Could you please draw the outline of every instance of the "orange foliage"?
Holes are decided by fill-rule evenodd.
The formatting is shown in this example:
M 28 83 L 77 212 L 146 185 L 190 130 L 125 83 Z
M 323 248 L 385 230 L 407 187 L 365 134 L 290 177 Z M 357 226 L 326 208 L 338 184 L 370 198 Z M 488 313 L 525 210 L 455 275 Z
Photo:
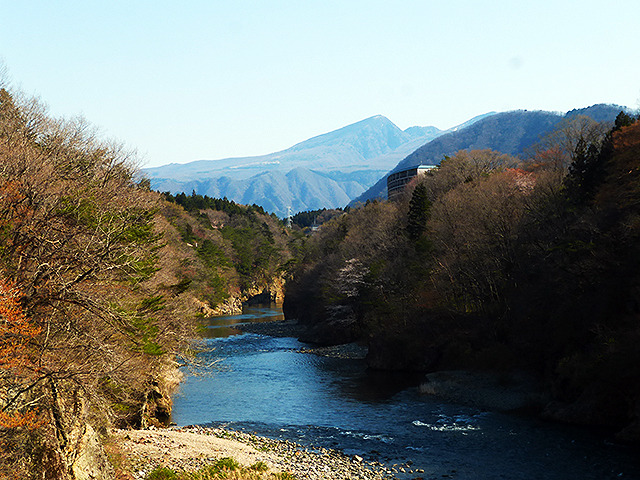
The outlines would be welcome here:
M 30 364 L 29 351 L 29 346 L 35 337 L 40 333 L 41 329 L 30 322 L 23 313 L 19 300 L 20 296 L 18 289 L 12 286 L 0 277 L 0 368 L 18 371 Z
M 617 151 L 623 151 L 627 149 L 632 147 L 636 147 L 640 142 L 640 122 L 636 122 L 631 125 L 623 127 L 618 131 L 614 133 L 614 146 Z
M 539 150 L 527 163 L 527 169 L 534 171 L 553 169 L 564 169 L 563 165 L 567 162 L 567 154 L 558 147 L 550 147 L 548 148 Z
M 41 415 L 33 411 L 28 411 L 24 413 L 16 412 L 9 413 L 0 412 L 0 428 L 10 429 L 23 428 L 32 431 L 36 430 L 41 427 L 46 423 L 46 419 Z
M 40 333 L 41 329 L 30 322 L 25 315 L 19 302 L 20 294 L 19 290 L 4 279 L 0 278 L 0 371 L 16 377 L 20 375 L 26 370 L 33 372 L 37 369 L 30 355 L 31 351 L 31 344 L 35 338 Z M 29 409 L 25 411 L 0 411 L 0 428 L 9 430 L 21 428 L 33 431 L 44 425 L 47 421 L 33 410 Z

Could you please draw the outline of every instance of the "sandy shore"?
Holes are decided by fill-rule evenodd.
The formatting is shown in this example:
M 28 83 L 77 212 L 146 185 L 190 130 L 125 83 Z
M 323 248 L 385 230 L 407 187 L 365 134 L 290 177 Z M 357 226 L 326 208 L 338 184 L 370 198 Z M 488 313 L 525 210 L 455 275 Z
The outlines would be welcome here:
M 392 479 L 397 471 L 409 473 L 408 466 L 385 466 L 376 462 L 367 462 L 357 456 L 349 457 L 337 451 L 322 448 L 309 449 L 289 441 L 274 440 L 245 433 L 230 431 L 218 428 L 191 427 L 172 427 L 164 429 L 130 430 L 116 430 L 112 432 L 112 441 L 124 457 L 134 480 L 141 480 L 156 467 L 170 468 L 176 471 L 194 471 L 221 458 L 230 457 L 247 467 L 263 461 L 271 471 L 292 473 L 298 480 L 345 479 L 360 480 Z M 415 472 L 415 478 L 420 478 L 420 472 Z

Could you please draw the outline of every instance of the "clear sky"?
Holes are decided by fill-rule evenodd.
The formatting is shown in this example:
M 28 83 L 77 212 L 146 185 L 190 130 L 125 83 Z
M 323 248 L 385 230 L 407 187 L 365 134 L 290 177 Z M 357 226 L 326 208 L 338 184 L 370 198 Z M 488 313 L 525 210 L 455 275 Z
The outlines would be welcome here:
M 383 114 L 403 129 L 413 125 L 433 125 L 445 130 L 483 112 L 519 109 L 565 111 L 598 103 L 614 103 L 636 108 L 640 107 L 640 56 L 637 45 L 640 10 L 639 0 L 539 0 L 535 1 L 495 0 L 365 0 L 181 0 L 0 0 L 0 53 L 13 85 L 46 101 L 53 116 L 83 115 L 106 135 L 137 149 L 145 166 L 272 153 L 306 139 L 377 114 Z

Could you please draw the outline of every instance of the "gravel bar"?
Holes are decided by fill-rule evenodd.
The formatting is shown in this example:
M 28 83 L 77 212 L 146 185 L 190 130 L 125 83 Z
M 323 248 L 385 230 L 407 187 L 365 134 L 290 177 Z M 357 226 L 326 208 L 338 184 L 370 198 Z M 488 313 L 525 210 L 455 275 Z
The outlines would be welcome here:
M 165 429 L 119 430 L 112 432 L 113 437 L 118 443 L 120 449 L 125 455 L 136 480 L 143 480 L 154 468 L 161 467 L 170 468 L 176 471 L 194 471 L 223 457 L 231 457 L 247 467 L 261 461 L 273 471 L 291 473 L 299 480 L 319 480 L 324 479 L 347 480 L 372 480 L 395 479 L 396 472 L 404 478 L 421 479 L 421 471 L 412 471 L 409 465 L 386 466 L 378 462 L 368 462 L 358 455 L 348 456 L 338 451 L 321 447 L 308 448 L 287 440 L 276 440 L 247 433 L 217 428 L 195 426 L 171 427 Z

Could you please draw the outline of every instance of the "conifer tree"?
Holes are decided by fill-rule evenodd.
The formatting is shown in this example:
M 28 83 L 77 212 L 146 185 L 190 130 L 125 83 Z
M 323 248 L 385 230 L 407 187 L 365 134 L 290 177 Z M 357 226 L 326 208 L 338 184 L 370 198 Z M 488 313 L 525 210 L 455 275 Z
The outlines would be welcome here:
M 429 213 L 431 205 L 427 195 L 427 189 L 423 183 L 419 183 L 413 191 L 409 206 L 409 210 L 407 216 L 407 225 L 406 230 L 408 235 L 411 240 L 418 241 L 426 229 L 427 222 L 429 218 Z

